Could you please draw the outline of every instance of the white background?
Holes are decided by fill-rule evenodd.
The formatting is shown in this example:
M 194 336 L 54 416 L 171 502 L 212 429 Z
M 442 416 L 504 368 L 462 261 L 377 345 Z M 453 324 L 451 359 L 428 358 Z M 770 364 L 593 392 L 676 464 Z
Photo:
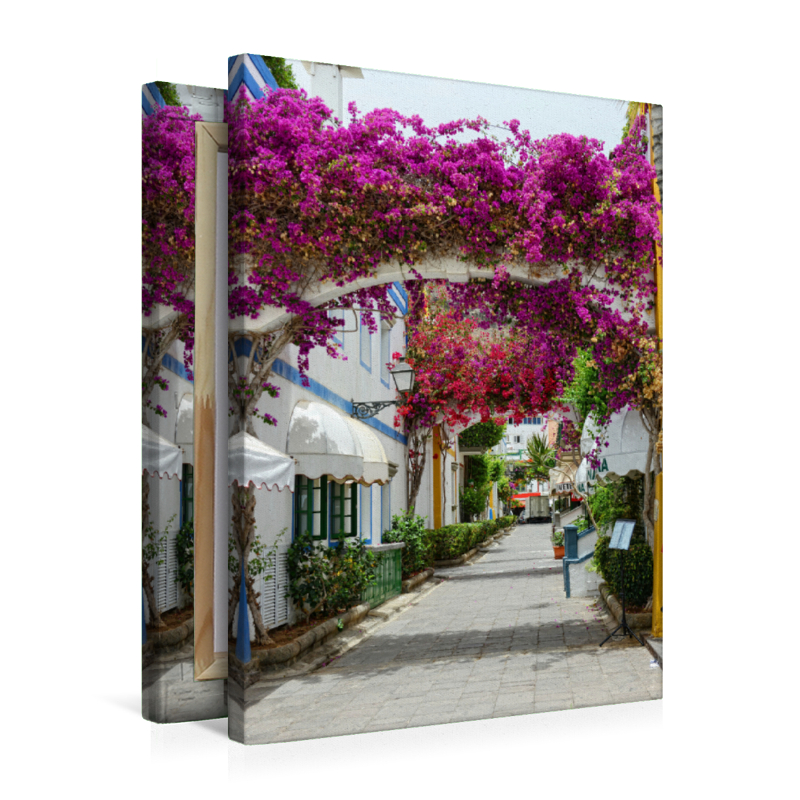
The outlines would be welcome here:
M 5 721 L 3 785 L 15 796 L 160 797 L 256 789 L 260 796 L 458 796 L 462 797 L 607 796 L 623 790 L 649 797 L 785 795 L 797 714 L 794 609 L 790 552 L 797 546 L 790 475 L 794 350 L 789 326 L 796 316 L 797 110 L 788 77 L 797 74 L 784 4 L 513 3 L 474 5 L 429 2 L 249 3 L 169 6 L 148 1 L 122 6 L 81 2 L 4 10 L 4 287 L 3 291 L 4 413 L 3 573 Z M 139 470 L 140 246 L 140 84 L 156 79 L 225 87 L 227 57 L 244 51 L 595 96 L 645 100 L 663 104 L 665 133 L 666 529 L 666 664 L 664 701 L 246 749 L 227 740 L 225 720 L 156 727 L 140 716 Z M 767 462 L 779 486 L 761 487 Z

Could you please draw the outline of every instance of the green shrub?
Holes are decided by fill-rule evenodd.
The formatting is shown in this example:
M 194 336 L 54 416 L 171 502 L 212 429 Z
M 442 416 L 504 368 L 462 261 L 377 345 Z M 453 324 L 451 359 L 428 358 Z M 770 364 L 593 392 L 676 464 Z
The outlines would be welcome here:
M 625 593 L 626 605 L 643 606 L 652 595 L 653 579 L 653 559 L 652 550 L 644 538 L 635 537 L 631 542 L 628 552 L 609 549 L 610 536 L 599 536 L 596 543 L 592 563 L 593 568 L 599 573 L 608 585 L 613 594 L 619 598 L 623 587 Z M 625 559 L 625 578 L 624 587 L 622 585 L 622 559 Z
M 467 552 L 491 536 L 499 530 L 498 520 L 487 520 L 471 523 L 460 523 L 443 527 L 436 530 L 428 529 L 427 534 L 431 547 L 433 561 L 437 561 L 454 559 Z
M 486 505 L 488 494 L 488 486 L 467 486 L 462 489 L 460 496 L 460 508 L 462 513 L 471 518 L 483 512 Z
M 193 520 L 187 520 L 180 528 L 176 537 L 176 559 L 177 563 L 176 578 L 178 584 L 189 598 L 193 599 L 194 579 L 194 543 Z
M 310 534 L 306 532 L 298 535 L 287 551 L 287 567 L 289 580 L 288 595 L 307 620 L 314 615 L 324 616 L 343 611 L 357 603 L 365 589 L 376 582 L 377 555 L 368 550 L 362 541 L 342 541 L 335 547 L 316 545 Z
M 492 421 L 478 423 L 471 426 L 459 434 L 459 446 L 463 448 L 481 448 L 490 449 L 496 445 L 502 440 L 506 430 L 506 424 L 498 425 Z
M 425 518 L 412 512 L 406 512 L 392 517 L 392 529 L 383 533 L 383 541 L 388 543 L 395 542 L 404 542 L 405 546 L 402 551 L 402 578 L 404 579 L 432 565 L 431 547 L 425 526 Z
M 574 524 L 576 528 L 579 533 L 589 528 L 589 521 L 585 517 L 581 517 L 575 520 Z

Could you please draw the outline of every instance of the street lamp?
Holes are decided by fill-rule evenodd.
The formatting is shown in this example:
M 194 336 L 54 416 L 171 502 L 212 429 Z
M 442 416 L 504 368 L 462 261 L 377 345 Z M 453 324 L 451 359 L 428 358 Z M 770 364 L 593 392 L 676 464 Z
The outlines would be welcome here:
M 402 356 L 396 367 L 390 372 L 398 392 L 406 397 L 413 391 L 415 376 L 413 368 L 405 362 Z M 357 402 L 353 400 L 351 416 L 358 419 L 367 419 L 373 417 L 384 408 L 393 405 L 399 405 L 401 401 L 393 400 L 366 402 Z

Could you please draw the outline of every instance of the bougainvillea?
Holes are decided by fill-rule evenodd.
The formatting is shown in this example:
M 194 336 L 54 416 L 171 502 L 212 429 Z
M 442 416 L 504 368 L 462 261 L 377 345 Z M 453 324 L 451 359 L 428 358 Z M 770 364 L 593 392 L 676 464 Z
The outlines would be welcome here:
M 479 309 L 478 327 L 498 326 L 504 333 L 494 341 L 488 334 L 476 355 L 453 373 L 447 403 L 438 392 L 436 371 L 427 373 L 426 400 L 411 401 L 422 424 L 441 416 L 445 423 L 461 424 L 467 413 L 485 419 L 506 408 L 520 415 L 549 409 L 572 379 L 577 348 L 586 348 L 610 397 L 609 412 L 646 401 L 646 392 L 658 394 L 659 354 L 641 314 L 653 306 L 658 210 L 652 189 L 654 172 L 643 150 L 644 117 L 637 118 L 624 140 L 606 157 L 598 140 L 565 134 L 534 141 L 515 119 L 507 123 L 509 135 L 503 142 L 488 135 L 485 119 L 459 120 L 429 128 L 420 118 L 380 108 L 361 116 L 351 103 L 349 124 L 337 123 L 319 98 L 308 98 L 303 91 L 280 89 L 253 103 L 243 100 L 225 109 L 229 128 L 230 251 L 229 308 L 232 318 L 254 320 L 272 306 L 285 310 L 287 322 L 271 332 L 239 334 L 250 342 L 249 372 L 232 376 L 231 389 L 241 391 L 232 407 L 241 429 L 249 426 L 265 390 L 274 358 L 288 342 L 299 345 L 299 367 L 304 375 L 312 347 L 324 347 L 332 357 L 338 354 L 331 341 L 340 323 L 328 313 L 336 306 L 365 308 L 393 314 L 384 286 L 376 286 L 327 304 L 314 304 L 313 288 L 327 282 L 341 287 L 373 275 L 380 264 L 396 261 L 418 280 L 423 259 L 454 258 L 494 268 L 494 279 L 450 286 L 447 297 L 465 320 L 471 310 Z M 164 183 L 174 193 L 179 214 L 150 237 L 171 257 L 187 249 L 188 234 L 181 233 L 180 180 Z M 160 265 L 145 290 L 160 298 L 177 299 L 170 271 Z M 470 380 L 492 387 L 478 398 L 468 396 Z M 528 272 L 530 285 L 509 279 L 510 267 Z M 455 139 L 467 130 L 474 134 L 469 142 Z
M 142 312 L 145 322 L 143 326 L 145 341 L 143 360 L 143 409 L 154 408 L 157 414 L 166 416 L 166 412 L 160 405 L 154 406 L 150 394 L 156 385 L 166 390 L 168 382 L 158 375 L 164 356 L 174 341 L 180 339 L 184 344 L 184 364 L 191 380 L 194 331 L 194 305 L 191 294 L 194 283 L 195 238 L 194 233 L 195 174 L 195 143 L 194 122 L 202 118 L 198 115 L 190 115 L 187 109 L 167 106 L 142 119 L 142 247 L 143 269 Z M 163 306 L 167 313 L 163 324 L 157 326 L 147 324 L 157 306 Z
M 418 116 L 406 117 L 390 109 L 377 109 L 360 117 L 354 104 L 350 104 L 350 124 L 334 124 L 331 112 L 319 98 L 308 98 L 304 92 L 281 89 L 251 103 L 244 99 L 225 109 L 229 123 L 231 255 L 230 316 L 257 318 L 266 307 L 281 307 L 294 316 L 294 340 L 305 354 L 313 346 L 327 346 L 333 329 L 325 306 L 313 307 L 307 290 L 324 280 L 343 285 L 373 274 L 381 262 L 398 261 L 420 278 L 415 266 L 426 256 L 453 256 L 497 268 L 500 278 L 511 263 L 529 265 L 533 276 L 538 265 L 562 265 L 565 289 L 588 288 L 587 278 L 603 278 L 603 298 L 642 307 L 652 302 L 653 239 L 658 236 L 656 206 L 648 187 L 653 171 L 639 149 L 641 121 L 632 134 L 606 158 L 598 141 L 565 134 L 534 142 L 515 120 L 508 123 L 511 135 L 502 143 L 484 134 L 488 123 L 480 118 L 427 127 Z M 368 307 L 387 302 L 384 287 L 362 290 L 361 304 Z M 588 321 L 591 291 L 572 305 L 583 321 Z M 469 142 L 457 141 L 454 135 L 470 130 L 482 135 Z

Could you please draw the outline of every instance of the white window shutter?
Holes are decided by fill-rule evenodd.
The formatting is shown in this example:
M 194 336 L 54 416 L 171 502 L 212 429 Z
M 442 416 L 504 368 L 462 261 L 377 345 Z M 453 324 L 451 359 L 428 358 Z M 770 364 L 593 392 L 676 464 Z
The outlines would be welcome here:
M 276 556 L 275 577 L 268 578 L 266 572 L 261 578 L 261 606 L 262 622 L 268 630 L 276 627 L 288 621 L 288 600 L 285 595 L 288 585 L 287 556 L 285 552 L 278 552 Z
M 178 601 L 176 542 L 177 530 L 172 530 L 167 535 L 165 551 L 158 556 L 156 561 L 160 560 L 164 563 L 157 564 L 156 579 L 156 601 L 159 612 L 163 613 L 177 607 Z

